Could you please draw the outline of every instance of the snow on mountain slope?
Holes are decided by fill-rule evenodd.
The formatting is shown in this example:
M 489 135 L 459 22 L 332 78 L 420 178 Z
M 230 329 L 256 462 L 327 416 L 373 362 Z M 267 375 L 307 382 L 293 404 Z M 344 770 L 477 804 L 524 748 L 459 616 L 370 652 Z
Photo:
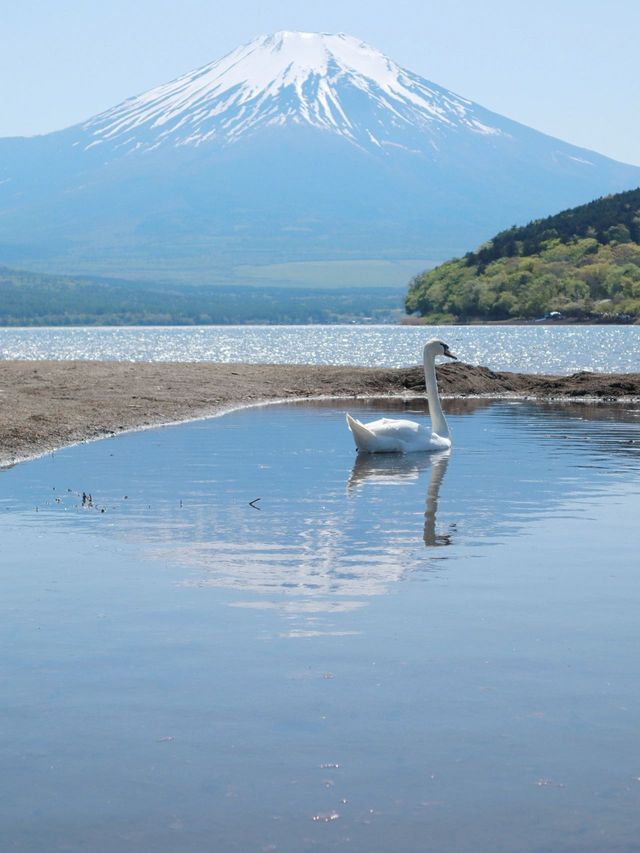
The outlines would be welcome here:
M 377 50 L 351 36 L 293 32 L 282 32 L 261 36 L 215 62 L 129 100 L 91 119 L 82 128 L 92 136 L 85 148 L 109 142 L 128 150 L 154 148 L 166 143 L 177 145 L 199 145 L 208 140 L 228 144 L 263 127 L 304 124 L 338 134 L 361 146 L 403 145 L 407 131 L 433 133 L 446 128 L 462 127 L 477 134 L 503 134 L 502 130 L 483 121 L 479 114 L 486 112 L 472 103 L 405 70 Z

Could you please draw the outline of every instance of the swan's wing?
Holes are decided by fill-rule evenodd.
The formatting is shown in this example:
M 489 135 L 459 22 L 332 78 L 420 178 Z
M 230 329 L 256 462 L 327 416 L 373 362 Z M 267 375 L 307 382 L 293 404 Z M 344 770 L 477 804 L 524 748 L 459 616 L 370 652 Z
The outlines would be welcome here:
M 347 414 L 347 423 L 353 435 L 357 450 L 371 453 L 386 452 L 403 452 L 422 438 L 428 432 L 415 422 L 383 418 L 376 421 L 364 424 Z
M 347 413 L 346 418 L 349 430 L 351 431 L 357 450 L 369 450 L 376 441 L 375 435 L 362 423 Z
M 354 441 L 357 450 L 370 453 L 383 452 L 395 452 L 403 450 L 401 444 L 393 438 L 388 438 L 377 434 L 369 429 L 369 425 L 365 425 L 347 413 L 346 418 L 348 426 L 353 436 Z
M 431 435 L 431 431 L 426 429 L 423 425 L 408 420 L 383 418 L 364 425 L 369 432 L 378 437 L 383 438 L 388 438 L 403 442 L 411 442 L 415 441 L 417 437 L 427 434 Z
M 377 450 L 395 450 L 403 452 L 428 452 L 448 449 L 451 445 L 450 439 L 434 434 L 429 426 L 407 420 L 383 418 L 363 425 L 378 443 Z
M 425 452 L 447 449 L 450 445 L 450 440 L 433 434 L 431 430 L 425 426 L 412 421 L 397 419 L 384 418 L 364 424 L 347 414 L 347 422 L 352 433 L 357 450 L 372 453 L 401 452 Z

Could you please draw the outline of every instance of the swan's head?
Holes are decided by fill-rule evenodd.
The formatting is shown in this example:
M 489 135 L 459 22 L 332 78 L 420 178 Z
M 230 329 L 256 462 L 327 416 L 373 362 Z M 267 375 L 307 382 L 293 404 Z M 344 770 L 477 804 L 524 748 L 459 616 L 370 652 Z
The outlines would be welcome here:
M 452 353 L 447 344 L 438 339 L 431 339 L 425 344 L 424 351 L 425 356 L 428 354 L 435 356 L 441 355 L 455 360 L 458 357 L 453 353 Z

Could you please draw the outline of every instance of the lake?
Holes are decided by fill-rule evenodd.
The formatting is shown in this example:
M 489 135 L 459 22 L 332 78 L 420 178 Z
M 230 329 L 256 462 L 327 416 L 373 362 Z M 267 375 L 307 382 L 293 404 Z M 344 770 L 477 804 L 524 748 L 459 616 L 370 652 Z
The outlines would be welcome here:
M 4 787 L 0 810 L 4 850 L 126 851 L 400 851 L 604 851 L 637 849 L 640 766 L 636 747 L 640 692 L 638 553 L 640 549 L 640 408 L 457 400 L 445 403 L 455 442 L 450 454 L 356 458 L 340 404 L 267 406 L 202 421 L 82 445 L 0 472 L 0 535 L 2 539 L 2 755 Z M 424 410 L 388 400 L 349 405 L 355 415 L 365 418 L 392 410 L 420 419 Z
M 386 326 L 224 326 L 182 327 L 109 327 L 0 329 L 0 359 L 79 359 L 149 361 L 205 361 L 286 364 L 295 363 L 399 367 L 419 363 L 425 339 L 440 336 L 467 363 L 484 365 L 496 370 L 538 373 L 569 374 L 580 370 L 624 372 L 640 372 L 640 328 L 636 326 L 453 326 L 433 327 Z

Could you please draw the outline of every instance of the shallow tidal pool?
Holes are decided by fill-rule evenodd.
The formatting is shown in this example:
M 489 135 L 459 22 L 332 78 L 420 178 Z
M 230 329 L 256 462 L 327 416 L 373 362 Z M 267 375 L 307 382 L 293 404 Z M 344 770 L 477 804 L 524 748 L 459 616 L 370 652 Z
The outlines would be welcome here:
M 3 850 L 34 851 L 361 851 L 368 853 L 431 851 L 629 851 L 638 849 L 640 669 L 640 408 L 453 400 L 445 405 L 455 442 L 451 454 L 357 458 L 344 419 L 345 408 L 365 419 L 385 411 L 424 418 L 417 405 L 386 402 L 273 406 L 82 445 L 0 472 L 2 702 L 0 706 L 3 779 L 0 816 Z

